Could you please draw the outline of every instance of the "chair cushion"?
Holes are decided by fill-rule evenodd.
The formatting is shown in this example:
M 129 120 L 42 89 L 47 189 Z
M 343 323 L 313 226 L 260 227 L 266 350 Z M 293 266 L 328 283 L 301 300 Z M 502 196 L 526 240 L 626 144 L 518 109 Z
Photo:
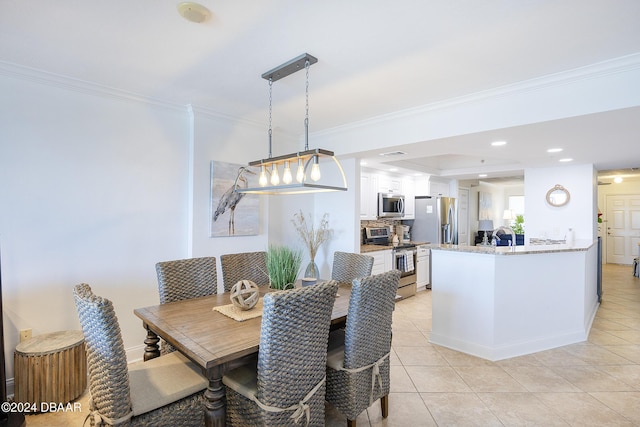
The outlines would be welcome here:
M 162 407 L 202 390 L 207 387 L 208 381 L 201 373 L 200 368 L 179 352 L 174 352 L 145 362 L 135 362 L 129 366 L 130 391 L 133 415 L 136 416 Z
M 253 399 L 257 393 L 257 361 L 253 364 L 245 365 L 228 372 L 223 377 L 223 384 L 249 399 Z

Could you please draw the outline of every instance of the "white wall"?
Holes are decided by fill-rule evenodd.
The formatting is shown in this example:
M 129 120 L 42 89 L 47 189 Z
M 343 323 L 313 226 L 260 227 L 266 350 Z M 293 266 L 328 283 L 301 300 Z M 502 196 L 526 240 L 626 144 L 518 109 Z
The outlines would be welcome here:
M 525 197 L 526 239 L 537 238 L 564 239 L 569 228 L 574 229 L 575 239 L 595 240 L 597 236 L 597 173 L 593 165 L 567 165 L 554 168 L 531 168 L 525 170 Z M 546 193 L 557 184 L 564 186 L 570 193 L 570 202 L 562 207 L 551 207 L 546 201 Z
M 18 330 L 30 328 L 34 335 L 65 329 L 79 329 L 71 288 L 81 282 L 90 283 L 96 292 L 113 300 L 122 328 L 126 348 L 141 346 L 145 335 L 141 323 L 133 314 L 132 309 L 158 303 L 156 275 L 154 265 L 158 261 L 187 255 L 188 193 L 188 117 L 185 109 L 96 92 L 89 93 L 0 76 L 0 204 L 0 218 L 7 377 L 13 377 L 12 353 L 18 341 Z

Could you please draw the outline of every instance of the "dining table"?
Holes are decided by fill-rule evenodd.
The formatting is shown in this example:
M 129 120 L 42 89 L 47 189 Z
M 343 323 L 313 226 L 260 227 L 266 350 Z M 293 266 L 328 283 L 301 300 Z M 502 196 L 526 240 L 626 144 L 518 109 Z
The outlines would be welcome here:
M 163 339 L 200 367 L 208 380 L 208 386 L 204 393 L 204 406 L 205 426 L 210 427 L 225 426 L 226 416 L 225 390 L 222 380 L 223 375 L 228 371 L 255 360 L 259 349 L 261 325 L 261 316 L 241 321 L 237 321 L 213 308 L 231 304 L 230 292 L 134 309 L 134 314 L 141 319 L 146 331 L 144 361 L 160 356 L 160 352 L 158 342 Z M 333 308 L 330 328 L 335 329 L 345 324 L 351 291 L 351 284 L 340 284 Z M 273 290 L 264 285 L 260 290 L 261 296 Z M 301 286 L 299 281 L 295 286 Z

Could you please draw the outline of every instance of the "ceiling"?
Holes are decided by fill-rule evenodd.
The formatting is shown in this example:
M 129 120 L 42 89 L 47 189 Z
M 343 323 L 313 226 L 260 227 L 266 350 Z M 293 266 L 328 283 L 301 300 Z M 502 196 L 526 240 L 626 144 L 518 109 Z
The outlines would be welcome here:
M 89 2 L 78 0 L 5 0 L 0 3 L 0 64 L 93 84 L 178 105 L 192 105 L 219 114 L 261 124 L 267 124 L 268 86 L 261 74 L 307 51 L 320 60 L 310 70 L 310 131 L 319 131 L 595 64 L 640 52 L 640 3 L 636 0 L 484 0 L 402 0 L 390 2 L 352 1 L 249 0 L 239 1 L 201 0 L 212 15 L 201 24 L 185 20 L 177 11 L 178 2 L 149 0 Z M 568 155 L 578 162 L 594 163 L 599 170 L 626 169 L 640 167 L 640 157 L 628 155 L 637 146 L 640 133 L 640 108 L 632 108 L 443 139 L 424 143 L 393 148 L 409 154 L 385 157 L 383 164 L 378 152 L 362 152 L 359 157 L 368 158 L 372 167 L 396 167 L 458 178 L 469 178 L 483 171 L 502 178 L 521 174 L 524 167 L 557 165 L 558 156 Z M 273 83 L 273 123 L 276 130 L 300 136 L 304 114 L 304 72 Z M 505 147 L 492 147 L 489 143 L 497 139 L 509 141 Z M 545 149 L 561 145 L 564 153 L 548 154 Z

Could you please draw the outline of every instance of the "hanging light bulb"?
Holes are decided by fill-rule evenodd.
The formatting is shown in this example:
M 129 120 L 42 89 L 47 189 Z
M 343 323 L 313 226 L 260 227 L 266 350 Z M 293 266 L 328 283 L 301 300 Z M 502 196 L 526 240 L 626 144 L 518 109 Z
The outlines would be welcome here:
M 302 158 L 299 157 L 298 160 L 298 166 L 297 170 L 296 179 L 298 183 L 302 183 L 304 179 L 304 166 Z
M 264 165 L 261 166 L 261 171 L 259 177 L 259 185 L 262 187 L 266 186 L 268 183 L 268 181 L 266 173 L 266 166 Z
M 317 181 L 320 180 L 321 176 L 318 157 L 316 154 L 313 159 L 313 163 L 310 176 L 313 181 Z
M 286 184 L 290 184 L 292 181 L 292 175 L 289 161 L 285 161 L 284 163 L 283 178 L 283 183 Z
M 280 180 L 277 165 L 278 164 L 274 163 L 272 165 L 271 175 L 271 179 L 270 181 L 272 185 L 278 185 L 280 182 Z

